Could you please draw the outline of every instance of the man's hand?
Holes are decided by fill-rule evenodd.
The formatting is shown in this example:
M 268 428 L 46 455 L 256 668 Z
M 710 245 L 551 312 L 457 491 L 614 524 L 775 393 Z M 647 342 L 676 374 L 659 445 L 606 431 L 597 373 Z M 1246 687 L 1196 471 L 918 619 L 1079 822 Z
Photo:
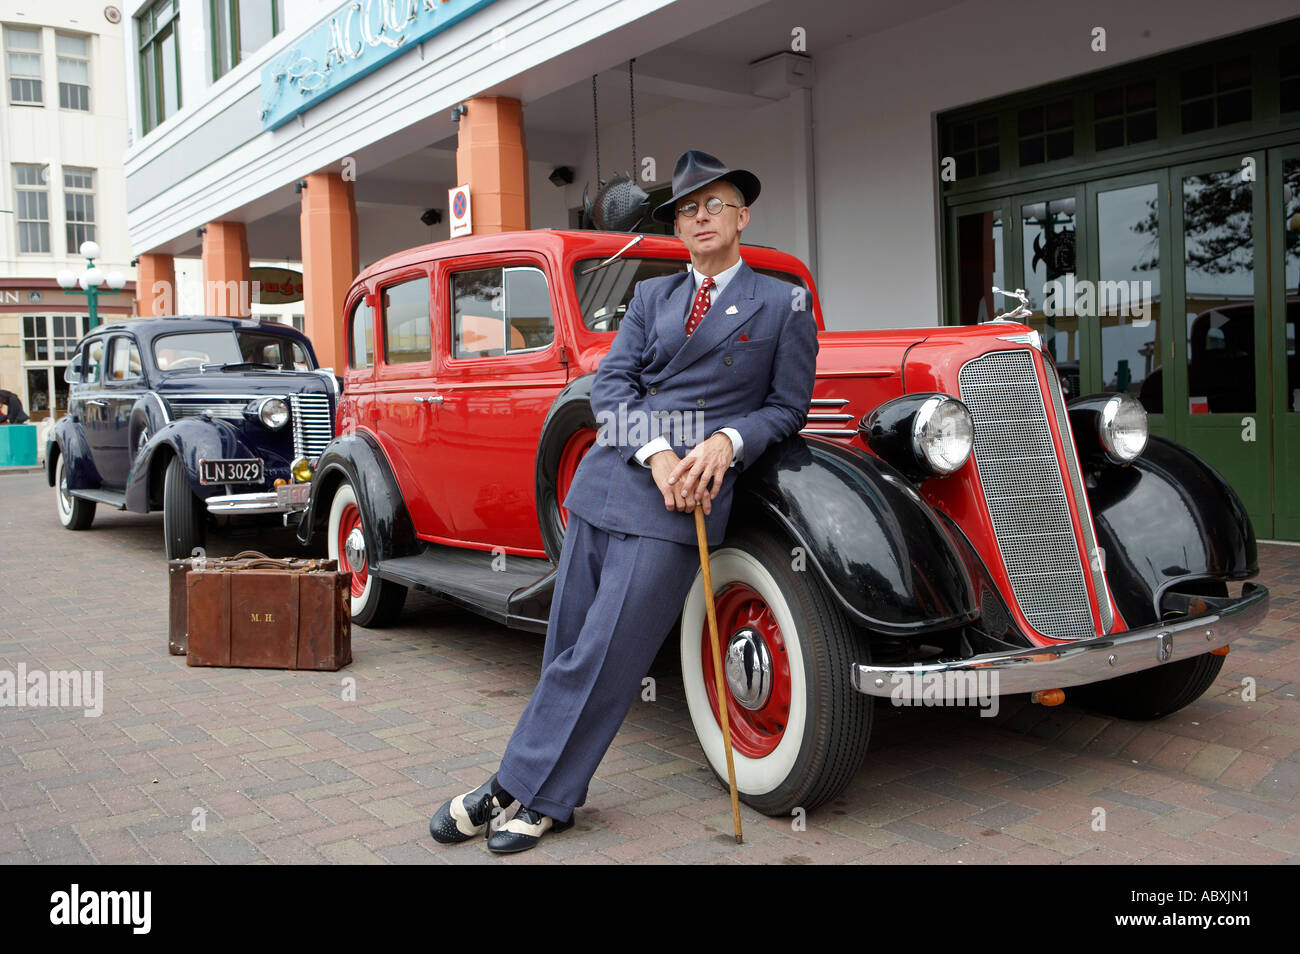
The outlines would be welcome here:
M 670 460 L 665 458 L 668 452 L 661 452 L 650 459 L 657 484 L 665 494 L 665 502 L 671 499 L 678 505 L 674 508 L 686 512 L 692 512 L 695 505 L 702 505 L 706 514 L 710 514 L 712 500 L 716 498 L 733 457 L 733 444 L 725 434 L 717 433 L 694 447 L 684 458 L 677 459 L 674 452 Z M 665 481 L 661 480 L 658 468 L 665 466 L 670 468 Z
M 678 493 L 675 485 L 669 483 L 669 479 L 679 465 L 681 459 L 670 449 L 653 454 L 648 461 L 654 481 L 662 493 L 666 509 L 689 513 L 693 512 L 695 503 L 694 498 L 688 499 Z

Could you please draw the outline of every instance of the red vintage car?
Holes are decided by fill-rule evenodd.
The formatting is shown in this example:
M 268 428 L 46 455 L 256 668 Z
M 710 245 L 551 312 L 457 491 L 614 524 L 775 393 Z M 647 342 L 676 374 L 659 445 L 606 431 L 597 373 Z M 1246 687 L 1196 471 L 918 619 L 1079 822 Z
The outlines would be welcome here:
M 746 466 L 737 484 L 727 540 L 711 556 L 739 790 L 746 803 L 772 815 L 813 808 L 845 787 L 866 753 L 876 696 L 901 704 L 990 703 L 1019 692 L 1053 705 L 1068 691 L 1102 711 L 1130 718 L 1155 718 L 1193 702 L 1212 684 L 1230 642 L 1263 619 L 1269 593 L 1246 579 L 1257 574 L 1255 538 L 1242 504 L 1219 475 L 1187 450 L 1147 433 L 1145 413 L 1128 395 L 1101 394 L 1064 403 L 1058 373 L 1030 327 L 1000 319 L 977 327 L 820 332 L 817 380 L 805 429 Z M 335 439 L 317 459 L 299 536 L 325 531 L 330 551 L 352 574 L 352 613 L 358 624 L 378 627 L 397 618 L 410 588 L 428 591 L 510 626 L 544 632 L 566 516 L 562 503 L 578 462 L 597 437 L 589 386 L 638 281 L 685 268 L 687 251 L 673 238 L 547 229 L 459 239 L 391 255 L 360 274 L 349 294 L 344 317 L 349 351 Z M 726 777 L 700 577 L 679 613 L 683 683 L 699 740 L 714 771 Z M 744 246 L 748 265 L 799 286 L 824 330 L 816 289 L 802 261 L 774 249 Z

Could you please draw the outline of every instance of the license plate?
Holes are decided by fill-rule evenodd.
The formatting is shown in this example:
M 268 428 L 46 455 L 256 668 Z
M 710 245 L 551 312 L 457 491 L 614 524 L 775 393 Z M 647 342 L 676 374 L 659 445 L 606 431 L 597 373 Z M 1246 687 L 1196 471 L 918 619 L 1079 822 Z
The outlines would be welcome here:
M 246 484 L 263 482 L 263 463 L 261 459 L 229 459 L 225 460 L 199 460 L 200 484 Z
M 305 507 L 309 500 L 310 483 L 282 485 L 276 488 L 277 505 L 282 508 L 292 508 Z

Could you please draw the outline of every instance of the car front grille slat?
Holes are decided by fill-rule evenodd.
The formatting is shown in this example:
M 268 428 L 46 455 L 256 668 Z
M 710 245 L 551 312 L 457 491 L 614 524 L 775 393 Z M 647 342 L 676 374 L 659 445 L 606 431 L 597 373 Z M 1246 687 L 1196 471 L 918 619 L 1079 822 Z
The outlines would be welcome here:
M 290 396 L 295 457 L 318 458 L 333 437 L 333 425 L 329 395 L 305 393 Z
M 1094 637 L 1095 627 L 1068 498 L 1030 351 L 997 351 L 968 362 L 958 375 L 961 396 L 974 420 L 974 460 L 998 543 L 1018 605 L 1032 627 L 1046 636 L 1063 639 Z M 1064 425 L 1063 411 L 1057 410 L 1058 420 Z
M 171 398 L 167 402 L 175 419 L 197 418 L 207 416 L 228 420 L 242 420 L 244 408 L 248 405 L 248 399 L 244 398 L 228 401 L 208 399 L 183 399 Z

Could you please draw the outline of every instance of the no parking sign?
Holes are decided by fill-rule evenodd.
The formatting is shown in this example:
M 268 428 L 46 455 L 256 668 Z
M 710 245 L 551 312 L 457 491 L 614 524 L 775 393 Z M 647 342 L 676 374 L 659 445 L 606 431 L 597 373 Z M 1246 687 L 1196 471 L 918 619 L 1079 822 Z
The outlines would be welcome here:
M 472 228 L 470 202 L 470 189 L 468 185 L 463 185 L 449 190 L 449 207 L 451 211 L 450 228 L 450 236 L 455 237 L 472 234 Z

